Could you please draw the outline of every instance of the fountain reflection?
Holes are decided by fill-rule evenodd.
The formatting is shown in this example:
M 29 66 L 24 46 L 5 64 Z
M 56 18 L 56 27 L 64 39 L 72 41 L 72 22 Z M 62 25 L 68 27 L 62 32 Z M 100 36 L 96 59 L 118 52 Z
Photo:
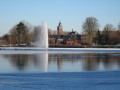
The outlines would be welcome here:
M 40 66 L 40 68 L 42 71 L 43 72 L 47 72 L 48 68 L 48 53 L 41 53 L 43 54 L 39 54 L 35 55 L 36 60 L 35 58 L 36 62 L 37 61 L 38 66 Z

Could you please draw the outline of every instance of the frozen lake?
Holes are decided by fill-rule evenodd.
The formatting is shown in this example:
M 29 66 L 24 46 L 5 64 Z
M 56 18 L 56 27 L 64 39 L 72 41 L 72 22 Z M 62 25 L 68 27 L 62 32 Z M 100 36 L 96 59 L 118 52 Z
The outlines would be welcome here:
M 41 50 L 17 50 L 10 49 L 8 50 L 0 50 L 0 88 L 6 90 L 57 90 L 119 90 L 120 86 L 120 50 L 110 49 L 103 50 L 103 49 L 98 50 L 96 49 L 75 49 L 69 49 L 65 50 L 61 49 L 57 50 L 47 50 L 49 51 Z
M 104 52 L 92 52 L 94 51 L 86 52 L 79 52 L 70 51 L 64 52 L 60 51 L 59 54 L 57 51 L 50 53 L 46 51 L 10 51 L 0 51 L 0 73 L 32 73 L 49 72 L 75 72 L 92 71 L 107 71 L 120 70 L 120 53 L 118 52 L 108 52 L 110 51 Z

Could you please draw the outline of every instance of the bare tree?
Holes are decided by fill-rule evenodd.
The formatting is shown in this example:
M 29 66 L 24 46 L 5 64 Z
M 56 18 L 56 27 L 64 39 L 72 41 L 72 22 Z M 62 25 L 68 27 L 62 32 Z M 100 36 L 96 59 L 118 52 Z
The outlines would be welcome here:
M 111 31 L 115 30 L 115 29 L 112 24 L 106 24 L 103 31 Z
M 94 17 L 90 17 L 86 18 L 85 22 L 84 22 L 82 27 L 83 29 L 84 34 L 86 34 L 87 35 L 86 40 L 86 42 L 90 45 L 92 45 L 93 41 L 94 36 L 95 38 L 96 33 L 99 28 L 98 20 Z
M 37 41 L 36 40 L 39 36 L 41 32 L 41 27 L 40 26 L 36 26 L 32 29 L 34 30 L 31 32 L 31 41 L 33 42 Z
M 103 35 L 104 39 L 103 37 L 104 40 L 102 41 L 105 41 L 105 44 L 115 44 L 117 42 L 115 38 L 116 38 L 115 28 L 114 28 L 112 24 L 106 24 L 103 30 Z
M 18 38 L 17 34 L 18 36 L 16 29 L 18 27 L 14 26 L 9 32 L 10 33 L 9 40 L 10 44 L 17 44 L 18 42 Z

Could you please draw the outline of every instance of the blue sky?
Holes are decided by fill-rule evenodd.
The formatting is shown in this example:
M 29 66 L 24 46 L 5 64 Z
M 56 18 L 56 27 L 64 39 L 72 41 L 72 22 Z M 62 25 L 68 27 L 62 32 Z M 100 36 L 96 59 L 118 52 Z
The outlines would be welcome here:
M 112 24 L 117 28 L 118 25 L 120 21 L 120 0 L 0 0 L 0 36 L 1 36 L 6 33 L 8 33 L 11 28 L 22 20 L 24 20 L 32 24 L 33 25 L 39 25 L 42 23 L 40 22 L 46 21 L 49 28 L 53 29 L 51 30 L 56 30 L 57 26 L 60 20 L 62 22 L 63 28 L 66 31 L 70 31 L 73 29 L 76 31 L 81 32 L 82 30 L 82 25 L 86 18 L 89 17 L 95 17 L 98 19 L 100 26 L 101 31 L 105 25 L 109 23 Z

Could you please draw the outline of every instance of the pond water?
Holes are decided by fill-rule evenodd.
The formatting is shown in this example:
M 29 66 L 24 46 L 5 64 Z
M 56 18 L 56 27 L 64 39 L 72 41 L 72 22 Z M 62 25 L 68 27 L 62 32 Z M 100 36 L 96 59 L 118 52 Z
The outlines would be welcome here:
M 75 72 L 92 71 L 97 71 L 116 70 L 120 70 L 120 53 L 77 53 L 73 54 L 61 53 L 54 54 L 56 53 L 39 53 L 37 54 L 0 54 L 0 73 L 25 73 L 31 73 L 48 72 Z

